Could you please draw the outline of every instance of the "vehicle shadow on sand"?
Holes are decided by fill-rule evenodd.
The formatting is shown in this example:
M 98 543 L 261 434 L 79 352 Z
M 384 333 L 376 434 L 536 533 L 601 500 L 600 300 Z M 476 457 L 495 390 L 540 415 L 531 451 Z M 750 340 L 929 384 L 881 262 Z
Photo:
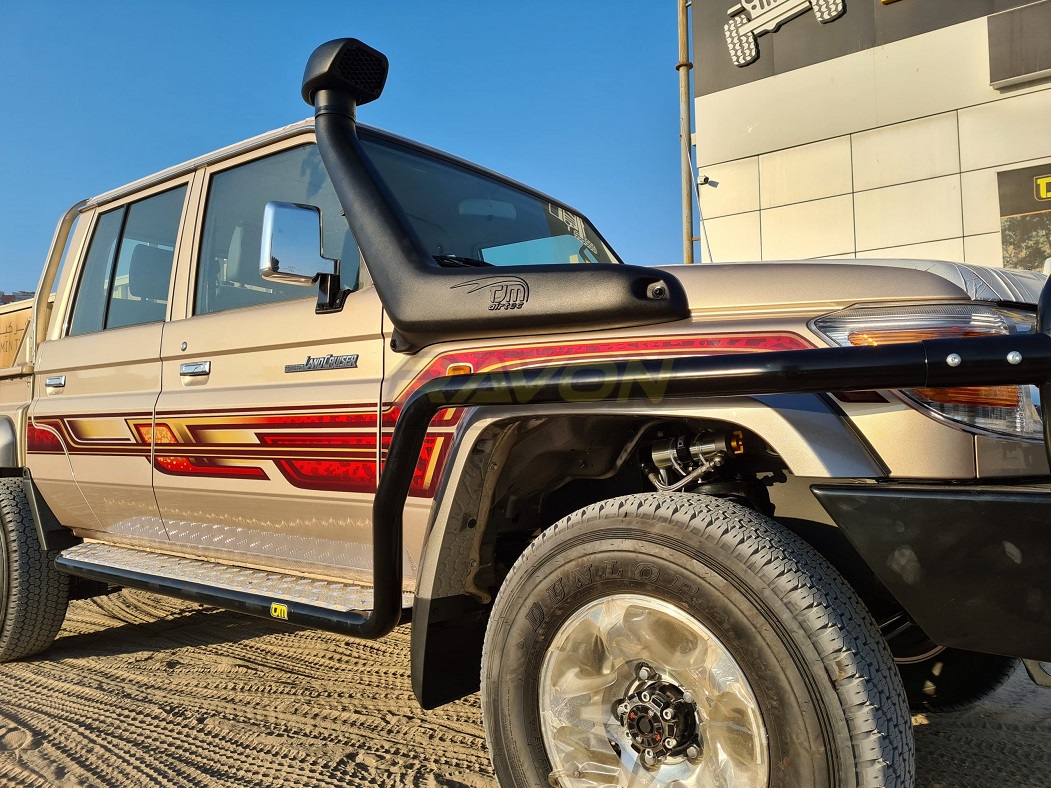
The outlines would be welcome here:
M 300 627 L 200 605 L 193 609 L 193 603 L 137 592 L 130 594 L 118 591 L 109 595 L 78 603 L 78 615 L 72 621 L 68 618 L 61 634 L 46 654 L 52 658 L 116 655 L 140 652 L 236 643 L 282 632 L 303 631 Z

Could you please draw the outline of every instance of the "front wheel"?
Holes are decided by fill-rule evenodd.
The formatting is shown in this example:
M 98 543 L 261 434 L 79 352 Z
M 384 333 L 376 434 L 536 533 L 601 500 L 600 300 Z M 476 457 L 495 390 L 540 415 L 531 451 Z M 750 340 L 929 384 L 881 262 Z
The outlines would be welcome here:
M 608 786 L 911 786 L 914 756 L 910 721 L 904 695 L 892 658 L 869 614 L 840 576 L 811 548 L 776 523 L 744 507 L 722 500 L 688 494 L 647 494 L 603 501 L 569 516 L 538 538 L 514 565 L 495 601 L 486 637 L 482 676 L 483 719 L 496 773 L 502 786 L 552 785 L 573 788 Z

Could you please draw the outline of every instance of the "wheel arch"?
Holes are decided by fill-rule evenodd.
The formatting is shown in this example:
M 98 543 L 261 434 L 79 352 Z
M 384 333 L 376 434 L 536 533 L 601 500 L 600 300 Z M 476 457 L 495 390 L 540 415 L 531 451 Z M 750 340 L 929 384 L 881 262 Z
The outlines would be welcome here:
M 875 455 L 831 401 L 815 394 L 677 400 L 660 405 L 633 404 L 553 405 L 481 409 L 468 412 L 457 430 L 449 464 L 439 487 L 421 554 L 412 619 L 412 678 L 415 695 L 424 708 L 433 708 L 476 691 L 479 685 L 478 669 L 491 600 L 503 579 L 497 568 L 495 543 L 498 535 L 512 561 L 540 531 L 570 512 L 613 495 L 650 490 L 651 486 L 611 490 L 632 480 L 616 479 L 617 463 L 624 465 L 645 424 L 681 421 L 714 421 L 758 435 L 783 461 L 795 486 L 780 491 L 776 512 L 813 529 L 812 538 L 827 537 L 836 529 L 809 492 L 809 481 L 839 478 L 876 478 L 886 474 Z M 506 512 L 492 518 L 497 484 L 506 490 L 532 473 L 540 464 L 511 456 L 545 422 L 554 426 L 541 450 L 570 466 L 591 463 L 593 467 L 579 469 L 582 477 L 556 516 L 545 522 L 523 518 L 512 527 Z M 623 442 L 597 452 L 574 441 L 576 437 L 598 434 Z
M 0 478 L 20 478 L 34 524 L 41 550 L 44 551 L 62 549 L 78 541 L 67 528 L 61 525 L 34 483 L 29 469 L 21 464 L 18 433 L 14 420 L 9 415 L 0 415 Z

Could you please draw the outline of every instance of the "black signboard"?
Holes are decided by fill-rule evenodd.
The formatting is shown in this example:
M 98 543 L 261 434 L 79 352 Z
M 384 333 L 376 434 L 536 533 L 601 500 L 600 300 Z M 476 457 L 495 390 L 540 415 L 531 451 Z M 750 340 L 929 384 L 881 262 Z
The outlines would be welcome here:
M 1004 266 L 1010 268 L 1033 270 L 1043 270 L 1046 262 L 1051 262 L 1051 162 L 1040 166 L 998 172 L 998 184 Z
M 695 94 L 700 96 L 864 50 L 1031 3 L 1034 0 L 898 0 L 888 3 L 877 0 L 693 0 L 692 9 Z
M 1012 11 L 990 17 L 988 27 L 988 35 L 990 51 L 990 82 L 995 87 L 1005 87 L 1045 77 L 1051 76 L 1051 0 L 1045 0 Z

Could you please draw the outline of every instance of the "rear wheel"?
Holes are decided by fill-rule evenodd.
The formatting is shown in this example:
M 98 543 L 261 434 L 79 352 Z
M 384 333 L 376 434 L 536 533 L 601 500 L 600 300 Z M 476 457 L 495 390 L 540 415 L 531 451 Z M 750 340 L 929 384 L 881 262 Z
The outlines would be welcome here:
M 514 565 L 495 602 L 486 639 L 482 676 L 483 718 L 497 776 L 503 786 L 552 785 L 577 788 L 604 786 L 911 786 L 914 748 L 904 694 L 890 655 L 868 613 L 840 576 L 806 544 L 771 520 L 737 504 L 683 493 L 621 497 L 593 505 L 566 518 L 536 540 Z
M 21 479 L 1 478 L 0 483 L 0 593 L 0 662 L 15 660 L 41 652 L 50 646 L 62 625 L 67 607 L 69 583 L 67 577 L 58 572 L 54 565 L 55 551 L 44 551 L 40 545 Z

